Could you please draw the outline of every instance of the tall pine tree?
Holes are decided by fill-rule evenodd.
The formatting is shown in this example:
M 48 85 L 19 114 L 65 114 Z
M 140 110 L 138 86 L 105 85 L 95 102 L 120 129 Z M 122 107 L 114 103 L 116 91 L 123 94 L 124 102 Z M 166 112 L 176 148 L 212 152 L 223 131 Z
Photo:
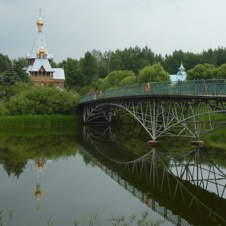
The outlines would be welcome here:
M 21 80 L 20 79 L 16 72 L 15 71 L 13 67 L 12 63 L 10 63 L 7 69 L 4 73 L 2 79 L 2 85 L 6 86 L 9 85 L 7 86 L 13 85 L 17 82 Z

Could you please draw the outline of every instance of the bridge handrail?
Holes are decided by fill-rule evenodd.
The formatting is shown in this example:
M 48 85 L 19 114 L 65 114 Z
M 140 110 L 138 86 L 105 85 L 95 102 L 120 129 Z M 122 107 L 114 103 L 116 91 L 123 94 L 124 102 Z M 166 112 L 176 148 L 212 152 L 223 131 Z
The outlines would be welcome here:
M 172 82 L 168 81 L 164 82 L 151 82 L 144 84 L 137 84 L 132 86 L 128 86 L 113 88 L 97 92 L 96 93 L 83 96 L 80 97 L 80 103 L 106 98 L 117 97 L 128 96 L 151 95 L 176 95 L 205 96 L 211 96 L 226 95 L 226 79 L 212 79 L 210 80 L 193 80 Z

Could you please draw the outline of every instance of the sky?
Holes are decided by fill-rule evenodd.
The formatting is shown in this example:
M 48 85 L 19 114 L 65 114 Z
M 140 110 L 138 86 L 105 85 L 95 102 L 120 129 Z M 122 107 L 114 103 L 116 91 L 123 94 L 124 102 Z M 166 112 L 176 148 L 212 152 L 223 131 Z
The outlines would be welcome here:
M 122 50 L 126 48 L 137 46 L 141 48 L 146 46 L 151 49 L 154 53 L 163 55 L 167 54 L 171 54 L 176 50 L 181 50 L 187 52 L 199 53 L 210 48 L 215 49 L 219 47 L 226 47 L 226 0 L 55 0 L 0 0 L 0 53 L 6 55 L 11 59 L 15 59 L 19 57 L 25 57 L 26 53 L 31 52 L 33 46 L 38 32 L 36 23 L 39 17 L 39 8 L 43 9 L 41 14 L 44 23 L 43 32 L 48 51 L 54 55 L 55 62 L 58 63 L 68 58 L 81 59 L 87 51 L 98 50 L 102 52 L 109 51 Z

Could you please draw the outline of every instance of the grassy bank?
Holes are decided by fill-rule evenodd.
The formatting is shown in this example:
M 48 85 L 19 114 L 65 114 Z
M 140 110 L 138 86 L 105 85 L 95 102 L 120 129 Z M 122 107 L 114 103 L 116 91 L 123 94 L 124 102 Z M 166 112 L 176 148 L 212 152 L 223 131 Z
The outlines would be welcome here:
M 15 128 L 19 129 L 24 128 L 33 128 L 37 127 L 42 128 L 61 127 L 65 127 L 65 126 L 69 127 L 73 127 L 77 124 L 78 120 L 78 119 L 77 115 L 20 115 L 18 116 L 0 116 L 0 129 L 8 129 Z

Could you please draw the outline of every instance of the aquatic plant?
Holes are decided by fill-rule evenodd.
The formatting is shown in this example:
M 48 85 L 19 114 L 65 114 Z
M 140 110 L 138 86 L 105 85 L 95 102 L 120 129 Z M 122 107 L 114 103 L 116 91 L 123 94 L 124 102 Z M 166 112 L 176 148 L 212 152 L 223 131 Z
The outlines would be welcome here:
M 127 219 L 124 215 L 116 215 L 116 216 L 112 214 L 110 218 L 108 219 L 109 225 L 116 226 L 128 226 L 132 225 L 143 226 L 160 226 L 163 222 L 164 224 L 164 220 L 154 221 L 150 219 L 152 218 L 148 218 L 148 212 L 146 211 L 141 214 L 141 217 L 137 219 L 137 215 L 136 217 L 135 214 L 131 214 Z M 102 225 L 99 220 L 97 214 L 89 214 L 91 215 L 87 215 L 87 224 L 79 224 L 79 220 L 74 220 L 74 226 L 102 226 Z M 0 210 L 0 226 L 11 226 L 11 221 L 13 217 L 13 210 L 10 210 L 8 214 L 8 219 L 9 220 L 3 221 L 3 210 Z M 47 221 L 47 226 L 54 226 L 53 216 L 51 215 L 50 215 Z M 32 226 L 32 222 L 28 221 L 28 226 Z M 6 224 L 3 223 L 6 222 Z

